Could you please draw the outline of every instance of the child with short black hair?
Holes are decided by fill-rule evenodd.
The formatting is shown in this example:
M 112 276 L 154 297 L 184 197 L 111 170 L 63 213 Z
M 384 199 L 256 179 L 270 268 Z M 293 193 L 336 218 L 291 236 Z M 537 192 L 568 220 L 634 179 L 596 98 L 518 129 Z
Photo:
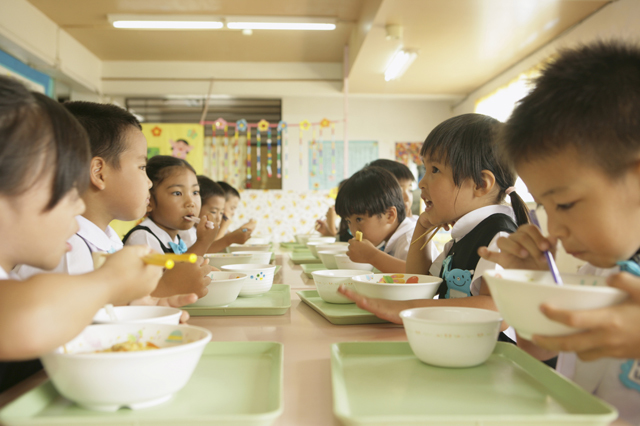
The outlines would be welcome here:
M 369 263 L 382 272 L 405 272 L 406 258 L 415 224 L 406 218 L 402 191 L 398 182 L 391 172 L 379 167 L 366 167 L 348 179 L 340 190 L 336 199 L 335 209 L 337 214 L 345 220 L 354 236 L 360 231 L 363 235 L 362 242 L 355 239 L 349 240 L 349 250 L 347 254 L 352 262 Z
M 379 159 L 369 163 L 369 166 L 374 166 L 384 168 L 393 174 L 398 181 L 402 190 L 403 198 L 405 205 L 406 217 L 413 221 L 417 221 L 417 216 L 414 216 L 412 212 L 413 198 L 414 200 L 412 188 L 415 177 L 409 168 L 405 165 L 397 161 L 386 159 Z
M 509 237 L 498 241 L 499 253 L 484 249 L 479 250 L 482 256 L 507 268 L 528 269 L 547 269 L 543 251 L 554 250 L 559 239 L 568 253 L 588 263 L 579 273 L 608 276 L 608 284 L 628 292 L 630 296 L 627 302 L 605 309 L 578 311 L 560 310 L 544 304 L 540 308 L 550 319 L 586 330 L 580 333 L 558 337 L 533 336 L 538 348 L 519 337 L 518 344 L 542 360 L 551 357 L 559 352 L 557 370 L 597 396 L 617 407 L 622 419 L 640 425 L 640 283 L 638 262 L 640 253 L 640 45 L 611 42 L 599 42 L 561 52 L 558 58 L 544 69 L 530 94 L 521 100 L 506 123 L 501 144 L 505 155 L 513 164 L 537 202 L 544 207 L 548 217 L 548 237 L 544 237 L 536 226 L 524 226 Z
M 131 247 L 109 258 L 100 270 L 84 275 L 42 274 L 19 282 L 11 272 L 18 263 L 49 270 L 56 267 L 69 247 L 67 241 L 79 228 L 75 218 L 85 210 L 80 195 L 88 185 L 90 151 L 86 133 L 76 119 L 57 102 L 41 94 L 30 92 L 17 81 L 0 75 L 0 232 L 7 243 L 0 246 L 0 321 L 3 325 L 0 335 L 0 360 L 25 360 L 35 358 L 69 341 L 91 322 L 95 312 L 107 303 L 123 304 L 152 292 L 161 274 L 161 268 L 145 265 L 142 259 L 150 250 L 144 247 Z M 0 393 L 41 367 L 38 362 L 0 362 Z

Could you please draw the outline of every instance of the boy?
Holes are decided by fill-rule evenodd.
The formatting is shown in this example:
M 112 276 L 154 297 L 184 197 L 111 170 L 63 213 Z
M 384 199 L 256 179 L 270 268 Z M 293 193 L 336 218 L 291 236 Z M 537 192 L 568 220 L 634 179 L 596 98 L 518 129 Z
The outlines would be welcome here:
M 540 308 L 550 319 L 583 328 L 587 331 L 564 337 L 534 337 L 533 344 L 518 338 L 518 344 L 540 359 L 546 359 L 561 351 L 558 359 L 557 370 L 589 391 L 617 407 L 622 418 L 633 424 L 640 423 L 640 279 L 619 271 L 621 262 L 638 275 L 637 265 L 640 237 L 640 47 L 611 42 L 600 42 L 566 51 L 543 72 L 532 92 L 521 101 L 506 124 L 502 144 L 503 152 L 512 163 L 536 200 L 547 211 L 549 237 L 544 238 L 534 226 L 523 226 L 515 233 L 498 241 L 499 253 L 480 248 L 479 255 L 506 268 L 547 269 L 543 254 L 543 250 L 554 249 L 559 239 L 568 253 L 589 263 L 579 271 L 584 274 L 611 275 L 608 284 L 630 292 L 630 300 L 618 306 L 591 311 L 563 311 L 544 305 Z
M 359 241 L 354 238 L 349 241 L 349 250 L 347 254 L 352 262 L 369 263 L 382 272 L 404 272 L 406 267 L 406 259 L 414 229 L 416 223 L 406 218 L 402 191 L 396 178 L 388 171 L 379 167 L 366 167 L 348 179 L 337 195 L 335 208 L 336 213 L 346 221 L 353 235 L 360 231 L 363 235 L 363 240 Z
M 63 105 L 82 125 L 88 134 L 91 148 L 90 181 L 89 187 L 82 195 L 86 208 L 84 214 L 76 217 L 81 229 L 68 241 L 72 248 L 64 257 L 61 263 L 54 271 L 74 275 L 94 271 L 92 252 L 114 253 L 124 247 L 116 232 L 108 225 L 113 219 L 131 221 L 144 216 L 149 200 L 150 181 L 145 172 L 147 157 L 147 143 L 137 119 L 127 111 L 114 105 L 85 102 L 68 102 Z M 160 297 L 180 295 L 167 300 L 140 300 L 141 303 L 158 303 L 180 306 L 197 300 L 191 293 L 201 297 L 206 294 L 209 281 L 206 275 L 212 269 L 200 258 L 198 266 L 178 264 L 172 270 L 166 271 L 152 295 Z M 31 267 L 21 266 L 17 275 L 24 278 L 43 271 Z
M 415 222 L 416 222 L 419 216 L 414 216 L 412 212 L 413 198 L 412 184 L 415 180 L 414 175 L 408 167 L 400 162 L 387 159 L 379 159 L 370 163 L 368 166 L 382 167 L 392 173 L 396 178 L 401 187 L 405 206 L 406 217 Z

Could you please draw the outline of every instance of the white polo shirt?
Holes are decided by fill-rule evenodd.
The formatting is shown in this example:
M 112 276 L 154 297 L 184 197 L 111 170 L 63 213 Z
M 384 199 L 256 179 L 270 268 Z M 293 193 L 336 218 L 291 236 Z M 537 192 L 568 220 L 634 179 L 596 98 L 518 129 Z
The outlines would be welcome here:
M 165 253 L 158 241 L 158 239 L 167 247 L 169 247 L 169 241 L 178 244 L 180 240 L 179 241 L 178 234 L 173 240 L 167 232 L 154 223 L 151 219 L 148 218 L 139 224 L 148 228 L 159 238 L 157 239 L 146 230 L 137 230 L 132 233 L 126 241 L 126 245 L 145 245 L 150 247 L 158 253 Z M 184 243 L 188 246 L 187 242 Z
M 407 256 L 410 246 L 416 224 L 417 223 L 408 218 L 405 218 L 399 225 L 384 246 L 384 252 L 396 258 L 406 261 Z

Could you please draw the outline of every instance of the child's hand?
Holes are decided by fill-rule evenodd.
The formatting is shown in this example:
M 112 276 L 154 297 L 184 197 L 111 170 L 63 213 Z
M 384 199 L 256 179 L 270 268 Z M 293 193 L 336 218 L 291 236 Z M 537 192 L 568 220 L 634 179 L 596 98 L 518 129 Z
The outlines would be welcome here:
M 418 222 L 423 228 L 428 229 L 434 226 L 430 221 L 426 212 L 424 212 L 419 215 Z
M 509 269 L 517 269 L 548 270 L 548 265 L 543 251 L 550 250 L 555 257 L 557 240 L 550 238 L 545 238 L 536 226 L 527 224 L 519 227 L 517 231 L 512 234 L 508 237 L 502 237 L 497 240 L 497 244 L 501 252 L 497 252 L 489 251 L 487 247 L 480 247 L 477 253 L 484 259 L 498 264 L 504 268 Z
M 374 314 L 378 317 L 397 324 L 403 324 L 402 320 L 399 315 L 401 311 L 410 308 L 405 301 L 394 301 L 382 299 L 368 298 L 356 292 L 341 285 L 337 291 L 354 301 L 359 308 L 364 309 Z
M 110 302 L 115 305 L 123 305 L 128 303 L 132 300 L 143 297 L 154 291 L 162 275 L 163 268 L 159 266 L 145 264 L 142 258 L 151 252 L 150 248 L 146 246 L 125 246 L 123 249 L 109 256 L 102 267 L 97 272 L 113 281 L 113 292 Z
M 635 359 L 640 358 L 640 277 L 625 273 L 620 273 L 608 277 L 607 284 L 627 292 L 630 296 L 628 300 L 616 306 L 600 309 L 576 311 L 571 311 L 556 309 L 548 305 L 542 305 L 541 309 L 544 314 L 551 319 L 570 326 L 587 329 L 586 331 L 568 336 L 554 337 L 534 336 L 533 341 L 536 345 L 546 349 L 558 351 L 575 351 L 581 360 L 589 361 L 604 357 L 627 358 Z
M 199 218 L 201 223 L 197 224 L 196 230 L 197 240 L 212 243 L 217 236 L 220 229 L 219 225 L 216 227 L 215 219 L 205 214 Z
M 211 280 L 208 275 L 212 270 L 217 270 L 208 264 L 209 260 L 199 256 L 195 264 L 185 263 L 176 263 L 173 269 L 165 271 L 155 291 L 151 295 L 155 297 L 167 297 L 176 295 L 194 293 L 199 297 L 205 296 L 208 292 L 208 286 Z
M 378 253 L 379 251 L 371 242 L 365 239 L 359 241 L 354 238 L 349 240 L 349 249 L 346 254 L 347 254 L 352 262 L 361 263 L 371 263 L 371 257 Z
M 240 229 L 245 228 L 250 231 L 253 232 L 255 229 L 257 225 L 257 221 L 253 219 L 251 219 L 251 220 L 247 222 L 240 227 Z
M 230 243 L 243 244 L 251 237 L 252 230 L 251 230 L 247 228 L 240 228 L 228 234 Z
M 323 236 L 335 236 L 336 234 L 334 233 L 332 234 L 330 229 L 328 220 L 326 220 L 318 219 L 317 221 L 316 219 L 315 229 Z
M 137 299 L 131 302 L 130 305 L 163 306 L 173 307 L 177 308 L 194 303 L 198 300 L 198 296 L 194 293 L 189 294 L 183 294 L 160 298 L 153 297 L 149 295 L 140 299 Z M 180 319 L 180 323 L 186 323 L 190 317 L 188 311 L 182 311 Z

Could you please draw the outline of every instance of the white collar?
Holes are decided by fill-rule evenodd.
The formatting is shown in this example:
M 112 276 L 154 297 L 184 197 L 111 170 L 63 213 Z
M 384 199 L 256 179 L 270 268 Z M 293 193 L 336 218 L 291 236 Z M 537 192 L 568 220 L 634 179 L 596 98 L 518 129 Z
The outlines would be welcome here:
M 122 249 L 123 245 L 116 232 L 109 226 L 107 226 L 106 232 L 101 229 L 93 222 L 82 216 L 75 217 L 78 221 L 80 228 L 77 234 L 83 238 L 87 242 L 94 246 L 98 251 L 107 252 L 112 252 Z
M 415 223 L 410 218 L 406 217 L 402 222 L 401 222 L 392 235 L 389 239 L 386 245 L 386 248 L 392 247 L 400 237 L 404 235 L 407 231 L 407 229 L 411 227 L 415 227 Z
M 178 244 L 179 242 L 179 238 L 177 234 L 175 239 L 171 239 L 170 235 L 156 224 L 150 218 L 146 218 L 139 226 L 144 226 L 149 228 L 152 232 L 154 234 L 159 238 L 162 243 L 168 246 L 168 243 L 171 242 Z
M 454 225 L 451 231 L 451 236 L 455 242 L 459 241 L 478 225 L 481 222 L 488 217 L 494 214 L 501 213 L 509 216 L 516 222 L 515 214 L 510 206 L 504 205 L 490 205 L 471 211 L 460 218 Z
M 1 266 L 0 269 L 0 280 L 4 280 L 9 279 L 9 275 L 4 270 Z

